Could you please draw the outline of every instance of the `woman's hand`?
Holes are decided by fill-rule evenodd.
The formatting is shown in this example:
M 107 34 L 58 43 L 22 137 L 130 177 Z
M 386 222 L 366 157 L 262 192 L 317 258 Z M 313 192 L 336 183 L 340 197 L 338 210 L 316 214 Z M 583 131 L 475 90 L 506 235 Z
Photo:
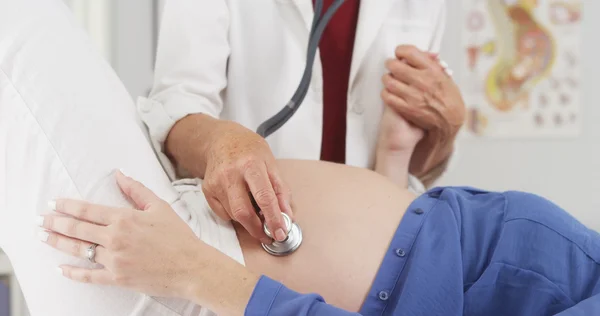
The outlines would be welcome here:
M 386 106 L 383 113 L 379 128 L 379 135 L 376 150 L 375 171 L 385 176 L 402 188 L 408 188 L 408 168 L 415 148 L 424 135 L 424 131 L 410 123 L 388 106 Z
M 191 264 L 197 259 L 199 240 L 187 225 L 178 216 L 166 202 L 160 199 L 140 183 L 117 172 L 117 183 L 138 209 L 115 208 L 91 204 L 81 201 L 61 199 L 49 203 L 56 213 L 44 216 L 40 219 L 41 226 L 47 230 L 46 244 L 76 257 L 85 258 L 87 249 L 93 244 L 97 243 L 95 261 L 103 266 L 103 269 L 86 269 L 63 265 L 62 271 L 65 276 L 80 282 L 127 287 L 134 290 L 160 296 L 178 296 L 185 293 L 192 268 Z
M 452 154 L 455 138 L 465 119 L 465 108 L 460 91 L 444 68 L 430 53 L 421 51 L 415 47 L 403 45 L 396 49 L 396 58 L 386 61 L 386 68 L 391 72 L 383 77 L 384 88 L 382 95 L 384 103 L 406 120 L 417 127 L 425 131 L 425 136 L 417 145 L 410 163 L 410 172 L 419 177 L 423 176 L 444 161 Z
M 266 141 L 257 134 L 234 122 L 222 122 L 219 126 L 207 151 L 207 162 L 203 185 L 203 191 L 210 206 L 217 215 L 223 219 L 237 221 L 254 237 L 265 243 L 272 242 L 264 232 L 261 222 L 250 199 L 250 191 L 262 213 L 267 226 L 277 240 L 282 241 L 287 237 L 281 212 L 284 212 L 293 218 L 291 206 L 291 191 L 281 177 L 277 167 L 276 161 Z
M 421 141 L 424 136 L 424 131 L 418 127 L 409 122 L 405 119 L 393 109 L 388 106 L 386 106 L 383 112 L 380 126 L 377 150 L 379 152 L 385 152 L 398 155 L 405 153 L 409 154 L 409 158 L 411 156 L 417 144 Z
M 242 314 L 258 279 L 243 267 L 217 250 L 200 241 L 169 205 L 140 183 L 118 172 L 116 181 L 124 193 L 138 209 L 116 208 L 90 204 L 82 201 L 60 199 L 49 203 L 56 213 L 42 217 L 38 223 L 46 230 L 43 240 L 52 247 L 76 257 L 88 259 L 87 253 L 89 246 L 96 245 L 93 261 L 104 267 L 97 269 L 89 269 L 70 266 L 60 266 L 63 276 L 80 282 L 121 287 L 155 296 L 183 298 L 224 314 Z

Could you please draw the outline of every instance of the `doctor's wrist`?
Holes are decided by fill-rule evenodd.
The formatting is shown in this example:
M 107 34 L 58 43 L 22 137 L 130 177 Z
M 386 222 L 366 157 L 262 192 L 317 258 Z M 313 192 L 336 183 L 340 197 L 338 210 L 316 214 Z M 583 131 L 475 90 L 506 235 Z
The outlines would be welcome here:
M 204 114 L 199 113 L 197 114 L 191 114 L 178 121 L 173 127 L 168 135 L 165 144 L 167 154 L 177 165 L 182 167 L 190 172 L 197 177 L 203 178 L 206 168 L 209 150 L 217 137 L 218 133 L 218 127 L 224 122 L 220 120 Z
M 444 175 L 447 170 L 452 156 L 452 151 L 448 156 L 424 174 L 420 176 L 419 175 L 419 179 L 423 184 L 427 188 L 429 188 Z

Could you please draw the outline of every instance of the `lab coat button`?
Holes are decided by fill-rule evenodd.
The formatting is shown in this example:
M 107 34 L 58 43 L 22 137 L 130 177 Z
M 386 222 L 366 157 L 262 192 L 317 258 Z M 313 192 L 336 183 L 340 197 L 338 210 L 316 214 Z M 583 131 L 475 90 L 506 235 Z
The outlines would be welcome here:
M 418 215 L 420 215 L 424 213 L 424 211 L 420 208 L 418 208 L 414 210 L 414 213 Z
M 352 109 L 353 109 L 354 113 L 359 114 L 359 115 L 364 113 L 364 107 L 360 106 L 362 105 L 356 104 L 355 104 Z
M 140 106 L 139 107 L 140 111 L 144 113 L 150 113 L 153 107 L 153 103 L 150 101 L 147 100 L 145 101 L 140 102 Z
M 312 84 L 311 87 L 313 92 L 320 95 L 323 93 L 323 87 L 322 83 L 315 83 L 317 84 Z

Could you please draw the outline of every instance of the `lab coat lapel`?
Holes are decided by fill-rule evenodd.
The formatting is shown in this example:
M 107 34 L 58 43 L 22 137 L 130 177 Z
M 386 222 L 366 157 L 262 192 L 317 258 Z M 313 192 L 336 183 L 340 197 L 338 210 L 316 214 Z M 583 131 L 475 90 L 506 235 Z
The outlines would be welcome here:
M 314 10 L 313 6 L 312 1 L 308 0 L 292 0 L 292 1 L 297 9 L 302 18 L 306 28 L 307 32 L 310 32 L 310 30 L 312 26 L 312 22 L 314 15 Z
M 393 5 L 395 0 L 361 0 L 358 24 L 356 32 L 350 78 L 349 87 L 352 88 L 357 75 L 362 63 L 374 41 Z

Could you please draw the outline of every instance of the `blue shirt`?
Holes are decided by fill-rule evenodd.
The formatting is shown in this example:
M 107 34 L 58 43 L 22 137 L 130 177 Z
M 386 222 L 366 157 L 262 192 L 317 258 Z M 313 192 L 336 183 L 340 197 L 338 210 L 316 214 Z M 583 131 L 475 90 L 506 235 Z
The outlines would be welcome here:
M 348 312 L 327 304 L 320 295 L 298 293 L 265 276 L 261 277 L 246 308 L 246 316 L 282 315 L 344 316 L 351 315 L 529 315 L 600 315 L 600 236 L 585 227 L 557 206 L 538 196 L 517 192 L 494 193 L 468 188 L 436 188 L 415 200 L 407 210 L 393 238 L 368 295 L 359 313 Z

